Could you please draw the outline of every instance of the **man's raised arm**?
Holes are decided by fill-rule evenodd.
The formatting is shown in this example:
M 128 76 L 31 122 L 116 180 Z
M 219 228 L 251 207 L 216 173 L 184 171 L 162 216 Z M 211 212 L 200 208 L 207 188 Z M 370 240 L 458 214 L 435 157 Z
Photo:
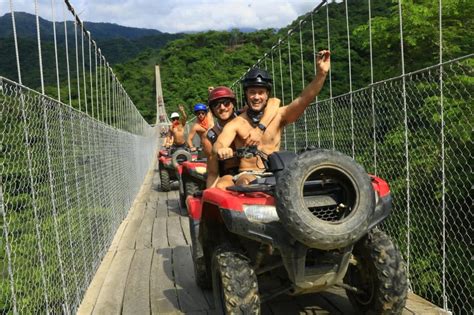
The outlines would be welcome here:
M 178 108 L 181 114 L 180 121 L 183 127 L 186 125 L 187 119 L 187 115 L 186 113 L 183 105 L 179 105 Z
M 317 70 L 317 74 L 313 80 L 308 84 L 297 98 L 292 101 L 289 105 L 282 108 L 282 123 L 285 125 L 295 122 L 303 113 L 308 106 L 320 92 L 323 86 L 328 72 L 330 68 L 330 51 L 324 50 L 319 52 L 316 56 Z

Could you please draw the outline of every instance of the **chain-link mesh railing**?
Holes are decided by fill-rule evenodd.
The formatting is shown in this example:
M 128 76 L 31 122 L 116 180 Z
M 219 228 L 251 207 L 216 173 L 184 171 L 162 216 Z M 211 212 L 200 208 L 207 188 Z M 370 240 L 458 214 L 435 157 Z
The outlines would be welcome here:
M 141 135 L 124 132 L 109 126 L 67 106 L 8 80 L 0 77 L 0 99 L 2 120 L 1 199 L 2 252 L 2 285 L 0 293 L 1 313 L 62 313 L 73 312 L 77 307 L 113 237 L 118 226 L 126 215 L 150 165 L 156 142 L 151 128 Z
M 474 306 L 472 294 L 474 287 L 472 254 L 473 217 L 471 211 L 473 200 L 471 192 L 473 181 L 472 168 L 474 147 L 472 142 L 474 91 L 474 55 L 468 50 L 447 62 L 443 62 L 443 53 L 454 43 L 442 40 L 442 6 L 426 8 L 427 17 L 439 23 L 439 41 L 448 47 L 434 45 L 425 49 L 439 49 L 409 65 L 404 62 L 403 15 L 412 24 L 409 14 L 402 11 L 417 10 L 408 4 L 402 8 L 401 1 L 392 13 L 378 9 L 377 24 L 387 23 L 383 32 L 400 32 L 400 53 L 390 52 L 388 64 L 382 69 L 373 66 L 372 36 L 371 23 L 373 19 L 370 0 L 367 6 L 369 21 L 350 21 L 350 2 L 321 4 L 293 24 L 292 28 L 253 66 L 267 69 L 273 78 L 272 94 L 288 105 L 317 73 L 315 58 L 317 47 L 330 49 L 338 44 L 338 50 L 332 52 L 331 70 L 328 75 L 322 92 L 295 123 L 285 127 L 281 139 L 281 149 L 296 151 L 311 146 L 337 150 L 349 155 L 365 166 L 368 171 L 389 181 L 395 208 L 390 217 L 382 226 L 396 241 L 406 260 L 411 290 L 439 306 L 456 314 L 470 314 Z M 245 74 L 233 86 L 236 95 L 241 96 L 243 92 L 240 82 Z M 418 65 L 436 64 L 418 71 L 404 72 Z M 355 51 L 351 44 L 351 34 L 358 36 Z M 394 75 L 394 65 L 400 65 L 401 71 Z M 379 42 L 379 48 L 386 49 L 387 42 Z M 340 46 L 340 40 L 347 44 L 346 51 Z M 238 104 L 242 105 L 245 101 L 239 97 Z M 449 11 L 449 18 L 453 18 L 454 11 Z M 386 50 L 380 54 L 387 58 Z
M 11 36 L 0 39 L 4 43 L 1 55 L 16 64 L 16 72 L 5 68 L 0 75 L 1 150 L 0 165 L 0 225 L 1 229 L 0 250 L 0 314 L 68 314 L 76 311 L 118 227 L 127 214 L 150 166 L 157 146 L 155 130 L 143 119 L 89 33 L 67 0 L 56 2 L 52 0 L 50 8 L 41 6 L 35 1 L 37 43 L 27 33 L 32 26 L 16 28 L 14 5 L 10 0 Z M 39 12 L 50 12 L 52 24 L 39 23 Z M 41 32 L 50 27 L 54 30 L 54 38 L 42 39 Z M 55 13 L 62 11 L 64 23 L 55 22 Z M 74 22 L 66 20 L 66 11 L 72 12 Z M 27 88 L 24 84 L 36 88 L 41 92 Z

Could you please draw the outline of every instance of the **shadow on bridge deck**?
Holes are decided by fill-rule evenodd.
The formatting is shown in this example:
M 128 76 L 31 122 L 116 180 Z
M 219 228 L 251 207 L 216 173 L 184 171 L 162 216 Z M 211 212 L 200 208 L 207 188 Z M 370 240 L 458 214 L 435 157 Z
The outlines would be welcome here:
M 159 183 L 159 174 L 152 169 L 148 174 L 137 198 L 130 212 L 119 228 L 112 243 L 87 291 L 77 314 L 214 314 L 212 292 L 199 289 L 195 283 L 190 247 L 189 225 L 186 210 L 179 207 L 177 190 L 166 193 L 158 191 Z M 315 294 L 310 294 L 297 297 L 281 296 L 262 305 L 262 314 L 355 314 L 343 290 L 335 288 L 331 291 Z M 442 310 L 414 294 L 410 294 L 403 314 L 443 314 Z

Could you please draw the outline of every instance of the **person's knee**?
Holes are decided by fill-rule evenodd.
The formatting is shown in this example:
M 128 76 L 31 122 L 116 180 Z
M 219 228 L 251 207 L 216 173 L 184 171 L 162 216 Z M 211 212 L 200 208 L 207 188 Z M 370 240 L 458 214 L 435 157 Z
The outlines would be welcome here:
M 223 190 L 230 186 L 231 186 L 234 184 L 231 176 L 226 175 L 226 176 L 220 178 L 216 184 L 216 188 L 223 189 Z
M 249 183 L 257 178 L 255 175 L 252 175 L 247 174 L 240 176 L 235 183 L 235 185 L 245 185 L 249 184 Z

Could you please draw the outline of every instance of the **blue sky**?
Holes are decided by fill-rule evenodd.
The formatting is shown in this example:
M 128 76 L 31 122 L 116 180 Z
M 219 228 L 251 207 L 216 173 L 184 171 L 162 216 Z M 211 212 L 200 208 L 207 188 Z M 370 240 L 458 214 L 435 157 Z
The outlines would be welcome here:
M 170 33 L 215 30 L 226 30 L 233 27 L 262 29 L 267 28 L 278 28 L 286 26 L 299 16 L 313 9 L 321 0 L 186 0 L 70 0 L 82 20 L 96 22 L 109 22 L 131 27 L 150 28 Z M 34 0 L 13 0 L 14 11 L 25 11 L 34 14 Z M 40 16 L 51 20 L 51 0 L 38 0 Z M 52 0 L 56 3 L 55 8 L 56 21 L 63 19 L 62 10 L 63 0 Z M 9 0 L 0 0 L 0 16 L 10 11 Z M 66 19 L 71 19 L 69 14 Z

